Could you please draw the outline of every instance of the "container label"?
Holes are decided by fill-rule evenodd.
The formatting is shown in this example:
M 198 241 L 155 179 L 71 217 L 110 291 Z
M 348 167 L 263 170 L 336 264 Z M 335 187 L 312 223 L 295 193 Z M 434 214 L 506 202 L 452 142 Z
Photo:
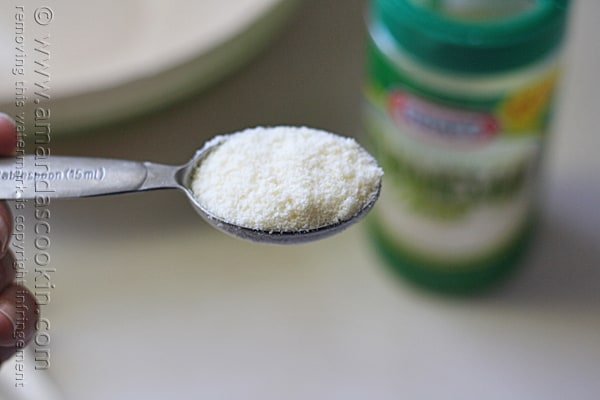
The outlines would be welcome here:
M 536 187 L 537 171 L 545 129 L 550 115 L 551 101 L 557 76 L 556 69 L 552 68 L 523 87 L 477 99 L 458 93 L 453 95 L 433 93 L 420 87 L 381 57 L 366 88 L 366 125 L 374 153 L 385 171 L 384 186 L 375 214 L 378 224 L 388 240 L 414 257 L 432 260 L 436 264 L 460 265 L 495 253 L 521 233 L 529 219 Z

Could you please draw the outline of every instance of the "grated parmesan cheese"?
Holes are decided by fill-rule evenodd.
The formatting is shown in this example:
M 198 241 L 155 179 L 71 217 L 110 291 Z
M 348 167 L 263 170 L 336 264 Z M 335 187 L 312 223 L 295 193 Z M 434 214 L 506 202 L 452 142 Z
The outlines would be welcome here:
M 355 215 L 376 195 L 383 172 L 374 159 L 354 139 L 341 137 L 328 132 L 302 127 L 257 127 L 227 136 L 227 140 L 212 150 L 193 174 L 191 187 L 195 197 L 213 215 L 227 222 L 248 228 L 276 232 L 285 232 L 309 230 L 347 220 Z M 212 141 L 221 141 L 224 136 L 218 136 Z

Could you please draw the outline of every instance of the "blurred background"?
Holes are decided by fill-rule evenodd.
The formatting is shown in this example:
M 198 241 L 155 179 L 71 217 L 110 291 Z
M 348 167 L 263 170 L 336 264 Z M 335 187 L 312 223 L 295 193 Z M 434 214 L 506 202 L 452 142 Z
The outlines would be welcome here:
M 51 302 L 42 308 L 51 342 L 37 350 L 50 351 L 49 369 L 35 370 L 35 343 L 30 349 L 25 389 L 14 389 L 14 369 L 10 362 L 2 367 L 0 399 L 162 399 L 172 396 L 206 399 L 428 399 L 439 397 L 470 399 L 596 399 L 600 390 L 600 190 L 597 124 L 600 60 L 597 40 L 600 3 L 594 0 L 573 0 L 562 92 L 546 165 L 541 228 L 534 245 L 521 269 L 504 285 L 484 295 L 466 299 L 444 297 L 419 290 L 390 274 L 370 245 L 362 224 L 326 241 L 294 247 L 272 247 L 241 242 L 211 229 L 197 216 L 181 193 L 166 191 L 51 203 L 51 253 L 53 266 Z M 81 41 L 129 27 L 146 34 L 129 35 L 92 53 L 110 64 L 143 47 L 142 65 L 159 64 L 176 49 L 171 68 L 149 71 L 140 83 L 121 76 L 102 85 L 92 100 L 81 93 L 55 106 L 51 154 L 109 157 L 182 164 L 210 137 L 252 126 L 281 124 L 306 125 L 362 138 L 360 111 L 365 35 L 365 0 L 246 0 L 225 13 L 216 2 L 205 2 L 207 12 L 186 13 L 186 3 L 162 14 L 158 2 L 114 4 L 115 26 L 92 17 L 94 5 L 84 14 L 92 19 L 81 23 Z M 57 82 L 61 58 L 60 27 L 74 10 L 60 1 L 48 2 L 53 12 L 51 25 L 39 25 L 28 15 L 31 36 L 51 28 Z M 2 6 L 3 53 L 10 52 L 2 66 L 13 64 L 14 7 L 19 5 Z M 196 46 L 204 52 L 186 59 L 187 48 L 178 48 L 186 27 L 213 27 Z M 73 127 L 68 121 L 78 104 L 90 119 L 73 117 Z M 10 72 L 2 72 L 4 80 L 15 81 Z M 138 108 L 122 110 L 128 100 Z M 166 50 L 151 53 L 157 42 Z M 58 98 L 61 87 L 51 86 Z

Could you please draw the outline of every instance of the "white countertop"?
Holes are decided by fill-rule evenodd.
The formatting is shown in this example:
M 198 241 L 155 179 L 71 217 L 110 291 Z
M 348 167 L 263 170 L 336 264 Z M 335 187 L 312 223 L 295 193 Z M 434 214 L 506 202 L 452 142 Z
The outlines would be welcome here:
M 577 0 L 574 9 L 564 88 L 548 159 L 541 228 L 536 242 L 522 269 L 506 285 L 482 297 L 460 300 L 437 296 L 415 289 L 390 275 L 368 243 L 363 226 L 357 226 L 331 239 L 297 247 L 262 246 L 238 241 L 209 228 L 195 214 L 182 194 L 167 191 L 112 197 L 62 201 L 52 204 L 52 262 L 56 269 L 51 305 L 44 307 L 44 316 L 51 322 L 50 373 L 68 400 L 133 399 L 289 399 L 503 399 L 597 399 L 600 392 L 600 176 L 598 117 L 600 98 L 600 55 L 597 42 L 600 1 Z M 127 158 L 170 163 L 184 162 L 209 136 L 259 124 L 304 124 L 353 135 L 360 132 L 359 92 L 362 75 L 363 2 L 306 1 L 280 38 L 243 70 L 201 95 L 163 111 L 87 137 L 58 138 L 52 145 L 53 153 Z M 26 377 L 32 390 L 45 373 L 30 370 Z

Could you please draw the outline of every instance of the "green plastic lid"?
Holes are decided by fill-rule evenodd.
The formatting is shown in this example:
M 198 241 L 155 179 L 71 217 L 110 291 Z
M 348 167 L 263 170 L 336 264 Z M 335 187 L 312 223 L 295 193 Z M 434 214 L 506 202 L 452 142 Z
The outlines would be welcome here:
M 484 73 L 499 72 L 523 66 L 541 59 L 559 46 L 565 34 L 566 23 L 569 0 L 429 0 L 373 0 L 372 16 L 383 24 L 403 49 L 424 62 L 437 67 L 464 73 Z

